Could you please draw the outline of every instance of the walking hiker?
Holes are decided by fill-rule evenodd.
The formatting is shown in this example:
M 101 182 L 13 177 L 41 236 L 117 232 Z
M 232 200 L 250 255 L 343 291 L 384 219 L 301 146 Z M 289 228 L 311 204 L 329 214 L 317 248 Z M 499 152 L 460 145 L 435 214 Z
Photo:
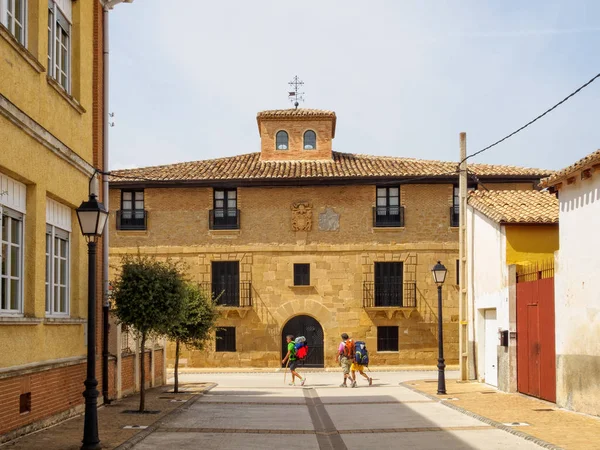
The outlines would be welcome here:
M 347 381 L 349 377 L 351 380 L 352 387 L 356 386 L 356 382 L 352 380 L 350 373 L 351 364 L 354 360 L 354 355 L 355 351 L 354 342 L 349 337 L 347 333 L 343 333 L 341 336 L 342 340 L 338 348 L 337 360 L 342 368 L 344 378 L 342 384 L 340 384 L 340 387 L 347 387 Z
M 288 366 L 291 372 L 292 378 L 292 382 L 288 384 L 295 387 L 295 380 L 296 376 L 300 381 L 301 379 L 300 385 L 303 386 L 306 381 L 306 377 L 300 376 L 296 370 L 298 361 L 297 361 L 295 344 L 293 335 L 286 335 L 287 348 L 288 350 L 286 356 L 282 359 L 282 364 L 286 364 L 286 361 L 288 361 Z
M 372 384 L 373 379 L 364 372 L 364 368 L 368 367 L 369 361 L 368 350 L 367 350 L 365 342 L 361 341 L 356 341 L 354 347 L 355 345 L 355 357 L 353 362 L 351 366 L 351 370 L 352 378 L 353 382 L 352 387 L 356 387 L 356 371 L 358 371 L 367 381 L 370 387 Z

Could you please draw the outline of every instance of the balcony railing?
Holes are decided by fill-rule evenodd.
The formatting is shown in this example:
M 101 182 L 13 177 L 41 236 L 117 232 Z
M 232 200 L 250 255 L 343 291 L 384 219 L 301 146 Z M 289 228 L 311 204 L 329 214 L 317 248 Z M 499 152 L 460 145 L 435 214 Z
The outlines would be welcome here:
M 459 227 L 460 222 L 459 221 L 459 207 L 457 206 L 453 206 L 451 207 L 450 208 L 450 226 L 453 227 Z
M 213 299 L 216 299 L 217 305 L 231 307 L 252 307 L 252 297 L 251 282 L 232 282 L 230 283 L 202 283 L 201 286 L 203 290 L 211 295 Z
M 377 206 L 373 208 L 373 227 L 404 227 L 404 206 Z
M 148 212 L 145 210 L 118 210 L 116 216 L 117 222 L 116 224 L 117 230 L 147 230 L 147 218 Z
M 240 210 L 232 208 L 223 208 L 219 209 L 209 210 L 209 229 L 214 230 L 232 230 L 240 228 Z
M 367 308 L 378 307 L 416 307 L 416 282 L 392 283 L 363 282 L 363 307 Z

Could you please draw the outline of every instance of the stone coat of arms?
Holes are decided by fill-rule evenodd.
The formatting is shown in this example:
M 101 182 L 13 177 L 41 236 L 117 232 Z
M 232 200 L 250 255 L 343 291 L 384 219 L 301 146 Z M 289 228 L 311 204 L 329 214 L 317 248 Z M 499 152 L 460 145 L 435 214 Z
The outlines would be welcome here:
M 298 202 L 292 204 L 292 231 L 311 231 L 312 227 L 312 209 L 311 205 L 307 202 Z

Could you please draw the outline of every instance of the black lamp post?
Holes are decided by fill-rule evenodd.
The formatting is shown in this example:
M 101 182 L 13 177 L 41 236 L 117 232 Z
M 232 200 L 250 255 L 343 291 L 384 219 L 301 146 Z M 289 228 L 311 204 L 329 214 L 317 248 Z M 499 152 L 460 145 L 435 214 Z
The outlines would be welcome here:
M 432 270 L 433 277 L 438 289 L 438 366 L 438 384 L 437 395 L 446 395 L 445 371 L 445 362 L 443 352 L 443 336 L 442 303 L 442 286 L 446 277 L 447 269 L 439 260 Z
M 102 203 L 98 202 L 96 194 L 90 193 L 88 201 L 83 201 L 80 207 L 76 210 L 81 230 L 88 243 L 88 319 L 87 352 L 87 376 L 84 382 L 85 388 L 83 395 L 85 400 L 84 432 L 81 450 L 95 450 L 101 448 L 98 433 L 97 398 L 99 393 L 97 389 L 96 370 L 96 243 L 99 236 L 101 236 L 107 219 L 108 213 Z

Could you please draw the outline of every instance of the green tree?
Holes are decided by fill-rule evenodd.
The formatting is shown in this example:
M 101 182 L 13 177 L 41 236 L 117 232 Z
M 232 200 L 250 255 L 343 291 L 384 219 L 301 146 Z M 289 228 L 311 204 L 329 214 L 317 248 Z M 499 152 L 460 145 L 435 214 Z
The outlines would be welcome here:
M 180 349 L 182 344 L 189 349 L 193 349 L 202 350 L 207 342 L 209 341 L 220 313 L 217 309 L 215 301 L 211 298 L 211 294 L 204 291 L 197 284 L 187 283 L 184 305 L 184 309 L 181 321 L 173 324 L 168 333 L 168 337 L 175 342 L 174 392 L 178 394 L 179 390 L 178 370 L 179 366 Z
M 146 340 L 151 337 L 165 336 L 173 325 L 180 322 L 184 311 L 186 293 L 185 282 L 181 264 L 170 260 L 164 261 L 158 261 L 153 257 L 138 255 L 134 256 L 128 255 L 123 258 L 120 272 L 113 283 L 114 313 L 120 322 L 134 329 L 141 341 L 141 353 L 140 376 L 141 382 L 139 411 L 144 413 L 145 405 L 145 366 L 144 361 Z

